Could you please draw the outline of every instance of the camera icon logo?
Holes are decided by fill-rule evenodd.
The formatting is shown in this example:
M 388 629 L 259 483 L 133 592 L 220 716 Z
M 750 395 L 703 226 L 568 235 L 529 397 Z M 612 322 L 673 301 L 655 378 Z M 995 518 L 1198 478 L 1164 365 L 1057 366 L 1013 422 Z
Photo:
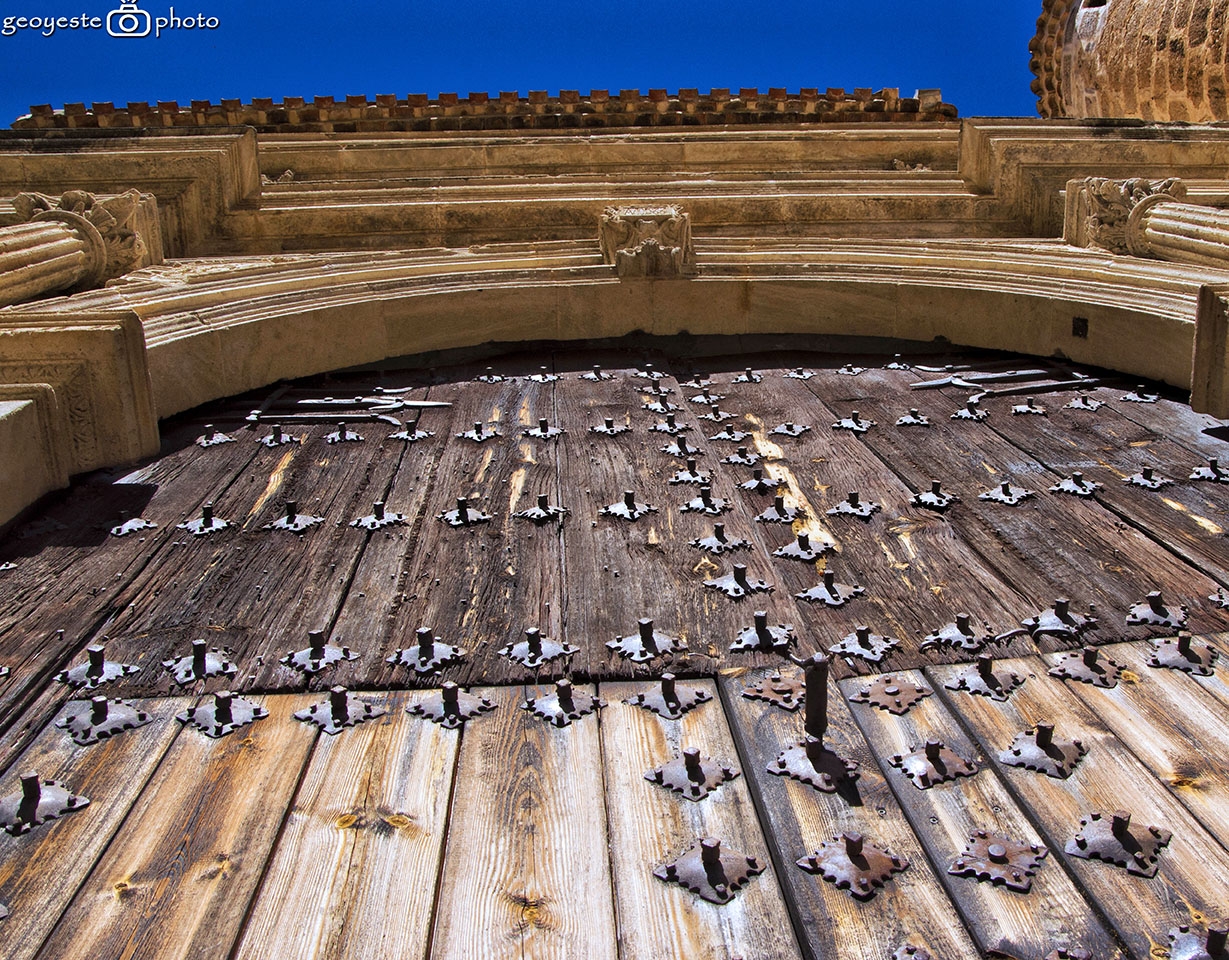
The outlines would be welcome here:
M 152 19 L 150 13 L 139 9 L 135 0 L 121 0 L 120 7 L 107 13 L 106 28 L 110 36 L 120 38 L 136 38 L 148 36 L 152 29 Z

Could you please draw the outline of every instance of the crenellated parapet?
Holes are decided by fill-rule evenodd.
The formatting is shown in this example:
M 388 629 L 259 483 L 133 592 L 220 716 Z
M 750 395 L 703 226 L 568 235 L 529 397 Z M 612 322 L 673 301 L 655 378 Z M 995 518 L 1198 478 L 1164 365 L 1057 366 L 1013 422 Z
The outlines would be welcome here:
M 956 107 L 943 102 L 939 89 L 918 90 L 913 96 L 902 97 L 898 88 L 842 88 L 760 89 L 684 88 L 672 93 L 665 89 L 565 91 L 553 95 L 545 91 L 458 94 L 442 93 L 433 99 L 425 94 L 363 96 L 331 97 L 237 100 L 195 100 L 185 107 L 178 102 L 71 103 L 58 110 L 49 105 L 33 105 L 30 114 L 13 122 L 13 129 L 162 128 L 252 126 L 260 133 L 416 131 L 420 132 L 582 128 L 589 132 L 609 128 L 848 122 L 895 122 L 949 120 L 957 117 Z

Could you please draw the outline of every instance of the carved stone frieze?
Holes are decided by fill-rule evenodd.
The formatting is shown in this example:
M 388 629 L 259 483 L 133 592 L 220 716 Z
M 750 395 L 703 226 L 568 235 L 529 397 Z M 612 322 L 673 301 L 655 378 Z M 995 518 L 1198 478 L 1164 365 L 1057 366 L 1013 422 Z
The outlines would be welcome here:
M 675 278 L 694 271 L 694 255 L 689 214 L 674 205 L 642 206 L 607 207 L 600 220 L 599 238 L 604 262 L 614 266 L 620 278 L 634 277 L 656 279 Z
M 1142 219 L 1147 210 L 1159 203 L 1168 201 L 1181 202 L 1186 196 L 1186 185 L 1178 178 L 1155 180 L 1133 178 L 1122 180 L 1091 177 L 1081 180 L 1073 180 L 1068 183 L 1068 220 L 1066 233 L 1068 241 L 1080 246 L 1093 246 L 1121 255 L 1154 256 L 1143 236 Z
M 69 190 L 58 199 L 43 194 L 31 192 L 18 194 L 13 200 L 13 206 L 21 222 L 58 221 L 67 224 L 88 247 L 90 264 L 88 271 L 79 281 L 79 287 L 86 288 L 96 286 L 145 264 L 149 259 L 147 244 L 135 227 L 136 216 L 143 200 L 142 196 L 136 189 L 104 199 L 84 190 Z

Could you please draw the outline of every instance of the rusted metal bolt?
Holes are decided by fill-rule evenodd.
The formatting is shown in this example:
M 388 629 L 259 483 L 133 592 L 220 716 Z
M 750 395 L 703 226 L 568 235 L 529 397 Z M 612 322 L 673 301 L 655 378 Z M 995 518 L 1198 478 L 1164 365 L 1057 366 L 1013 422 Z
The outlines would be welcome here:
M 94 645 L 87 648 L 88 664 L 86 672 L 88 677 L 95 678 L 102 675 L 105 669 L 105 648 L 98 645 Z
M 783 425 L 786 432 L 793 433 L 795 429 L 795 424 L 791 421 L 786 421 Z
M 745 374 L 746 378 L 750 381 L 754 380 L 754 374 L 751 367 L 745 368 Z
M 1084 477 L 1081 471 L 1073 471 L 1071 478 L 1073 482 L 1076 486 L 1084 486 Z
M 716 402 L 710 405 L 710 411 L 714 418 L 719 420 L 721 416 L 721 412 L 719 406 Z
M 377 521 L 382 521 L 385 516 L 385 503 L 376 500 L 373 504 L 373 515 Z
M 856 831 L 846 831 L 842 836 L 845 846 L 845 851 L 848 858 L 852 860 L 861 858 L 864 842 L 864 838 L 862 834 Z
M 104 695 L 99 695 L 91 698 L 91 710 L 90 721 L 91 725 L 97 726 L 106 722 L 109 710 L 108 698 Z
M 1008 861 L 1007 851 L 1004 845 L 996 843 L 988 845 L 987 850 L 990 860 L 995 863 L 1002 864 Z
M 454 681 L 447 681 L 442 684 L 441 693 L 442 706 L 446 715 L 451 716 L 456 716 L 459 711 L 459 687 Z
M 345 686 L 337 685 L 331 688 L 329 699 L 332 718 L 334 725 L 342 726 L 349 717 L 348 713 L 347 690 Z
M 293 523 L 297 514 L 297 501 L 286 501 L 285 506 L 285 516 L 288 523 Z
M 192 673 L 195 678 L 204 678 L 207 668 L 206 660 L 207 652 L 207 640 L 197 638 L 192 644 Z
M 859 411 L 854 410 L 851 411 L 850 420 L 855 424 L 860 423 Z
M 724 525 L 723 523 L 714 523 L 714 537 L 718 542 L 725 543 L 727 542 Z
M 733 568 L 733 578 L 736 583 L 745 590 L 750 590 L 750 586 L 747 580 L 747 569 L 745 565 L 737 564 Z
M 847 500 L 850 505 L 855 507 L 859 506 L 859 491 L 850 491 L 848 495 Z
M 540 433 L 545 434 L 547 433 L 549 429 L 548 420 L 545 418 L 540 418 L 538 422 L 538 429 Z
M 1112 831 L 1113 835 L 1120 838 L 1128 833 L 1131 817 L 1129 813 L 1119 809 L 1112 814 Z
M 41 796 L 41 782 L 39 776 L 36 772 L 27 772 L 20 775 L 22 790 L 22 797 L 17 809 L 17 821 L 25 823 L 31 823 L 36 819 L 38 806 Z
M 705 778 L 700 759 L 700 751 L 696 748 L 690 747 L 683 750 L 684 767 L 689 779 L 693 782 L 697 783 L 702 782 Z
M 937 496 L 941 494 L 941 481 L 934 478 L 931 482 L 931 493 Z
M 1003 481 L 1000 488 L 1003 495 L 1006 496 L 1011 496 L 1011 487 L 1009 481 Z
M 202 528 L 208 528 L 212 527 L 214 522 L 213 513 L 213 503 L 205 503 L 202 507 Z
M 955 618 L 955 623 L 959 632 L 967 636 L 972 635 L 970 616 L 968 613 L 958 613 Z
M 1189 659 L 1191 652 L 1192 637 L 1190 633 L 1185 631 L 1180 631 L 1177 638 L 1177 646 L 1180 654 L 1184 657 Z
M 344 440 L 346 437 L 348 432 L 347 428 L 347 424 L 344 422 L 338 422 L 338 432 L 339 438 Z
M 823 573 L 823 582 L 826 589 L 830 594 L 835 594 L 835 573 L 830 570 L 825 570 Z
M 805 553 L 811 550 L 808 533 L 803 532 L 797 533 L 797 544 L 800 550 Z
M 540 659 L 542 655 L 542 647 L 540 630 L 536 628 L 529 628 L 525 630 L 528 654 L 533 659 Z
M 754 614 L 754 628 L 759 639 L 763 642 L 772 644 L 773 638 L 767 624 L 767 611 L 756 611 Z
M 1226 952 L 1226 946 L 1229 939 L 1229 921 L 1223 921 L 1209 926 L 1206 947 L 1206 952 L 1213 957 L 1223 956 Z
M 469 522 L 467 497 L 458 497 L 456 500 L 456 509 L 459 522 L 464 525 L 468 525 Z
M 1035 741 L 1038 747 L 1044 750 L 1051 746 L 1055 725 L 1048 723 L 1038 723 L 1035 727 Z
M 828 684 L 830 660 L 827 656 L 816 656 L 809 661 L 805 674 L 806 711 L 804 723 L 804 729 L 808 735 L 822 741 L 828 725 Z
M 434 639 L 432 629 L 427 627 L 421 627 L 416 630 L 416 635 L 418 642 L 420 660 L 428 660 L 432 658 L 434 654 Z
M 559 705 L 565 713 L 570 713 L 575 709 L 572 684 L 570 680 L 563 678 L 556 682 L 556 693 Z
M 634 496 L 634 491 L 624 491 L 623 498 L 623 503 L 629 510 L 634 512 L 636 509 L 636 504 Z
M 232 707 L 233 695 L 231 691 L 226 690 L 215 693 L 215 717 L 218 724 L 222 725 L 233 723 Z
M 691 451 L 684 436 L 679 436 L 677 439 L 677 447 L 680 455 L 685 455 Z
M 1098 659 L 1098 652 L 1097 648 L 1090 646 L 1085 646 L 1082 651 L 1082 660 L 1085 666 L 1092 668 L 1096 666 Z
M 647 652 L 656 653 L 657 649 L 654 638 L 654 621 L 650 618 L 641 618 L 638 622 L 638 626 L 639 634 L 642 644 Z
M 779 494 L 774 497 L 774 509 L 779 514 L 783 514 L 785 511 L 784 497 Z
M 1056 615 L 1061 619 L 1068 618 L 1070 601 L 1066 598 L 1060 598 L 1055 600 L 1053 608 Z
M 942 741 L 935 739 L 928 739 L 925 744 L 924 751 L 926 758 L 933 764 L 937 764 L 941 757 L 941 753 L 943 746 Z
M 604 418 L 604 424 L 607 431 L 612 431 L 614 427 L 614 423 L 613 418 Z
M 712 509 L 713 507 L 712 493 L 711 486 L 707 485 L 700 486 L 700 499 L 705 508 Z
M 325 646 L 324 631 L 319 630 L 309 631 L 309 657 L 313 660 L 323 659 Z
M 284 438 L 281 425 L 275 423 L 272 427 L 272 436 L 275 443 L 281 443 Z
M 679 701 L 676 689 L 676 679 L 674 675 L 670 673 L 664 673 L 661 678 L 661 691 L 663 699 L 667 704 L 673 705 L 677 705 Z
M 1147 595 L 1146 599 L 1149 606 L 1152 611 L 1160 615 L 1165 615 L 1167 611 L 1165 609 L 1162 593 L 1159 591 L 1152 591 Z
M 1143 467 L 1141 471 L 1141 475 L 1145 480 L 1150 481 L 1153 479 L 1154 471 L 1152 467 Z
M 701 842 L 701 861 L 705 870 L 706 878 L 715 891 L 724 894 L 728 888 L 728 884 L 721 861 L 721 848 L 720 841 L 715 838 L 702 838 Z
M 687 458 L 686 463 L 687 472 L 690 474 L 696 474 L 697 462 L 695 458 Z
M 666 418 L 666 423 L 668 427 L 672 430 L 676 428 L 675 414 L 671 413 L 667 413 Z
M 864 649 L 868 649 L 872 648 L 870 627 L 865 625 L 860 625 L 855 628 L 855 634 L 858 644 Z
M 976 668 L 977 672 L 983 681 L 992 686 L 996 685 L 993 670 L 993 659 L 990 655 L 984 654 L 980 654 L 976 659 Z

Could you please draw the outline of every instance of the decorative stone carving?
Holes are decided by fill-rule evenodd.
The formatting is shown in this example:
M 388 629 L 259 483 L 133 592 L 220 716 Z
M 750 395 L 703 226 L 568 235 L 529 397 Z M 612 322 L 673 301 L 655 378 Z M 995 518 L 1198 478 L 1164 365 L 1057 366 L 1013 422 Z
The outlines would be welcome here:
M 600 221 L 599 238 L 604 262 L 614 266 L 620 278 L 639 278 L 662 279 L 679 277 L 694 271 L 694 256 L 689 215 L 675 205 L 607 207 Z
M 147 258 L 146 244 L 134 228 L 135 215 L 142 201 L 142 195 L 135 190 L 102 199 L 87 191 L 69 190 L 58 199 L 34 192 L 18 194 L 13 200 L 13 206 L 22 222 L 43 221 L 57 221 L 67 224 L 86 244 L 90 259 L 88 271 L 79 281 L 83 288 L 100 285 L 141 265 Z
M 1067 240 L 1080 246 L 1093 246 L 1121 255 L 1153 256 L 1143 235 L 1143 216 L 1152 206 L 1167 201 L 1182 201 L 1186 195 L 1186 187 L 1178 177 L 1153 182 L 1143 178 L 1120 180 L 1091 177 L 1081 180 L 1073 180 L 1068 183 L 1068 211 Z

